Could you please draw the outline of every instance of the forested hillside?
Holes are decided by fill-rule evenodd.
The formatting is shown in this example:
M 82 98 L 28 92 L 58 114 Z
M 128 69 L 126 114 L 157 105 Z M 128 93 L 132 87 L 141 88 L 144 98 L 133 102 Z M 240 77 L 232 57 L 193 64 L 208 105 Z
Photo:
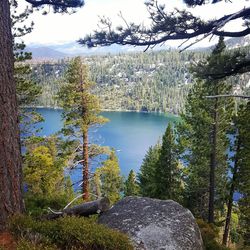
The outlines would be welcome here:
M 93 91 L 100 99 L 102 109 L 115 110 L 147 111 L 166 112 L 177 114 L 183 109 L 185 97 L 192 82 L 191 74 L 189 72 L 190 63 L 200 61 L 206 56 L 208 52 L 188 51 L 180 53 L 174 49 L 167 51 L 159 51 L 142 53 L 96 56 L 86 57 L 85 62 L 89 65 L 91 78 L 96 84 Z M 54 98 L 63 80 L 62 77 L 65 71 L 67 64 L 67 59 L 54 62 L 46 62 L 40 63 L 33 61 L 33 65 L 32 78 L 42 86 L 43 93 L 35 105 L 41 106 L 52 107 L 58 106 L 57 102 Z M 250 79 L 249 75 L 243 75 L 233 79 L 236 88 L 238 92 L 243 89 Z
M 189 64 L 190 60 L 198 60 L 204 57 L 204 53 L 195 53 L 190 52 L 180 53 L 176 51 L 162 51 L 158 52 L 97 56 L 88 57 L 84 60 L 89 66 L 92 80 L 97 83 L 93 91 L 100 99 L 102 109 L 123 110 L 154 111 L 179 113 L 183 106 L 184 98 L 186 95 L 192 78 L 188 72 Z M 58 105 L 54 97 L 62 81 L 62 77 L 67 65 L 67 60 L 62 60 L 55 62 L 34 63 L 33 68 L 32 77 L 42 86 L 43 92 L 36 105 L 53 107 Z

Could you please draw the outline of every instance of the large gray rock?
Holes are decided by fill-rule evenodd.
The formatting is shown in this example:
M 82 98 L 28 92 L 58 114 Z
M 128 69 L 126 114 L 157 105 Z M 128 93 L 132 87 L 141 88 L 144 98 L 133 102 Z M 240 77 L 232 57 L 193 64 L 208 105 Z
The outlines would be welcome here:
M 172 200 L 162 200 L 140 197 L 127 197 L 118 202 L 109 210 L 101 215 L 98 222 L 104 224 L 110 227 L 116 229 L 128 234 L 132 240 L 136 249 L 159 250 L 203 250 L 203 245 L 199 229 L 191 212 Z

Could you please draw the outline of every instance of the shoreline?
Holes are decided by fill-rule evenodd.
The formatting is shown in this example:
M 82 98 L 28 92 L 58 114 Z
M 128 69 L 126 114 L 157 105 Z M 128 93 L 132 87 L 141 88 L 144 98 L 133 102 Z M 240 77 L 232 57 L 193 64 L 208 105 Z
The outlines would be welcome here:
M 170 115 L 178 118 L 179 116 L 180 115 L 168 112 L 164 112 L 150 111 L 131 110 L 113 109 L 100 109 L 102 113 L 103 112 L 126 112 L 143 113 L 159 114 L 164 115 Z M 30 108 L 39 109 L 48 109 L 59 110 L 63 110 L 63 108 L 59 107 L 55 107 L 39 106 L 24 106 L 21 108 L 28 108 L 32 109 Z

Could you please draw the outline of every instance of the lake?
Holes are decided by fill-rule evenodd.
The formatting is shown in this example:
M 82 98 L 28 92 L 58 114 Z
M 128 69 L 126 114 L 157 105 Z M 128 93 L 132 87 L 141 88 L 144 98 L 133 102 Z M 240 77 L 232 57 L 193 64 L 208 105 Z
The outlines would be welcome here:
M 100 114 L 109 119 L 110 121 L 98 128 L 91 129 L 89 134 L 91 142 L 105 146 L 113 147 L 116 151 L 120 165 L 122 174 L 127 176 L 131 169 L 138 172 L 144 157 L 149 147 L 156 144 L 157 142 L 162 136 L 167 126 L 168 122 L 172 122 L 177 120 L 176 116 L 171 115 L 152 113 L 126 112 L 103 112 Z M 48 109 L 37 109 L 43 116 L 46 120 L 41 125 L 43 129 L 40 135 L 47 136 L 56 132 L 62 128 L 63 123 L 61 117 L 62 110 Z

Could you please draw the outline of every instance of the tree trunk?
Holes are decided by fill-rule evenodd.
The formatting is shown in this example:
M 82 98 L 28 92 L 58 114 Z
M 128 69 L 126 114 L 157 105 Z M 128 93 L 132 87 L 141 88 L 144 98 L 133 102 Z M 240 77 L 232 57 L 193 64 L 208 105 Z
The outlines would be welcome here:
M 14 60 L 12 43 L 13 43 L 11 31 L 11 24 L 9 0 L 1 0 L 0 3 L 0 75 L 0 212 L 0 231 L 5 229 L 7 220 L 10 215 L 24 211 L 23 210 L 23 204 L 21 190 L 21 181 L 22 177 L 21 164 L 20 139 L 19 133 L 18 112 L 16 94 L 16 87 L 14 79 Z
M 71 208 L 67 208 L 63 210 L 60 212 L 53 213 L 42 217 L 42 219 L 46 219 L 51 220 L 58 218 L 64 215 L 70 215 L 87 216 L 107 211 L 110 207 L 110 202 L 108 198 L 102 198 L 94 201 L 88 202 L 75 206 Z
M 209 208 L 208 219 L 208 223 L 214 223 L 214 207 L 215 187 L 215 171 L 217 163 L 216 154 L 217 156 L 217 143 L 218 123 L 218 98 L 216 98 L 214 108 L 213 119 L 213 123 L 211 137 L 211 148 L 210 169 L 210 177 L 209 196 Z
M 234 165 L 232 180 L 230 190 L 229 198 L 227 206 L 227 213 L 225 225 L 223 237 L 223 245 L 227 246 L 229 233 L 230 229 L 231 216 L 232 212 L 233 202 L 233 196 L 235 191 L 236 185 L 237 176 L 238 170 L 238 157 L 237 155 L 240 149 L 240 141 L 239 139 L 237 140 L 236 155 Z
M 85 200 L 85 201 L 89 199 L 89 179 L 88 181 L 89 175 L 89 169 L 88 152 L 88 130 L 86 129 L 84 130 L 83 139 L 83 173 L 82 172 L 83 180 L 83 189 L 82 187 L 83 193 L 83 200 Z

